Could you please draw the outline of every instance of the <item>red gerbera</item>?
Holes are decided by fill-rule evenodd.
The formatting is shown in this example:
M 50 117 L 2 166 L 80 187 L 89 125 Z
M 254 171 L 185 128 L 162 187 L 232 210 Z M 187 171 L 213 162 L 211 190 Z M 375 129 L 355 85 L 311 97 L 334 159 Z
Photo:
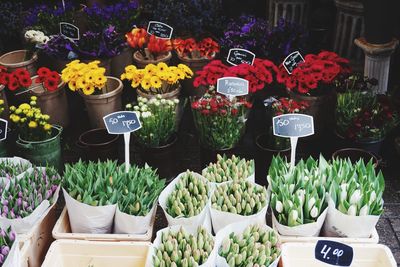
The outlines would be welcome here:
M 45 67 L 42 67 L 38 69 L 37 73 L 39 76 L 40 77 L 44 77 L 48 76 L 51 72 L 50 69 L 49 69 Z
M 18 81 L 14 76 L 10 75 L 9 77 L 8 88 L 9 90 L 14 91 L 17 89 L 18 89 L 19 85 Z
M 49 91 L 54 91 L 56 90 L 58 86 L 58 82 L 56 80 L 52 79 L 49 78 L 44 81 L 44 87 Z
M 18 80 L 21 86 L 27 88 L 31 86 L 32 82 L 31 78 L 28 76 L 22 76 L 18 78 Z

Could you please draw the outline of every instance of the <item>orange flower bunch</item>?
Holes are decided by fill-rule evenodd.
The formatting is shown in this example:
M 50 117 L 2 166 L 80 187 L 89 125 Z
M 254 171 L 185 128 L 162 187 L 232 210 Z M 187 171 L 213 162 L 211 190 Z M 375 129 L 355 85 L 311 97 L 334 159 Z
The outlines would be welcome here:
M 127 42 L 130 46 L 141 53 L 143 57 L 147 58 L 156 59 L 160 55 L 164 54 L 172 50 L 172 45 L 171 40 L 159 38 L 153 35 L 148 34 L 146 30 L 142 28 L 133 28 L 132 31 L 126 34 Z
M 215 57 L 215 54 L 219 52 L 220 48 L 217 42 L 216 42 L 211 38 L 208 37 L 198 42 L 193 38 L 183 39 L 178 38 L 173 40 L 173 45 L 175 50 L 180 57 L 193 58 L 204 58 L 211 59 Z

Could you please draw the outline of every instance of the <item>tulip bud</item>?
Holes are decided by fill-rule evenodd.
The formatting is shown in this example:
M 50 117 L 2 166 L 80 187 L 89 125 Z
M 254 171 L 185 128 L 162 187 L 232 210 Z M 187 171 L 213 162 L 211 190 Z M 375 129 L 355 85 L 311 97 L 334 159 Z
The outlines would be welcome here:
M 313 218 L 317 218 L 318 216 L 318 212 L 319 214 L 317 207 L 315 206 L 314 205 L 310 212 L 310 216 Z
M 277 200 L 276 202 L 275 209 L 278 213 L 282 213 L 283 209 L 283 205 L 281 201 Z
M 362 196 L 361 193 L 360 189 L 358 189 L 354 191 L 350 198 L 350 201 L 349 202 L 351 205 L 354 204 L 356 205 L 360 201 Z
M 365 205 L 361 208 L 359 212 L 359 216 L 367 216 L 369 213 L 369 205 L 367 204 Z
M 357 210 L 357 209 L 356 205 L 351 205 L 348 210 L 347 213 L 348 215 L 352 216 L 356 216 Z
M 307 205 L 309 211 L 310 210 L 311 210 L 314 205 L 315 205 L 316 199 L 313 197 L 311 197 L 308 202 L 308 207 Z

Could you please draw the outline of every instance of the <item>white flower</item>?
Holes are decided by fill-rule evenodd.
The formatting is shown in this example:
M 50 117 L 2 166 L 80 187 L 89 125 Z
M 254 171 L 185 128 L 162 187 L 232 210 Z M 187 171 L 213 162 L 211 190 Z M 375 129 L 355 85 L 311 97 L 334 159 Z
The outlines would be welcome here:
M 376 195 L 375 191 L 372 191 L 370 197 L 369 201 L 369 205 L 371 205 L 376 199 Z
M 295 186 L 294 184 L 290 184 L 289 187 L 289 192 L 292 193 L 293 193 Z
M 147 107 L 146 106 L 142 106 L 140 109 L 141 112 L 143 112 L 147 111 Z
M 361 196 L 361 191 L 358 189 L 354 191 L 350 198 L 350 204 L 356 204 L 361 200 L 362 194 Z
M 309 178 L 306 174 L 303 179 L 305 180 L 303 181 L 308 181 L 309 179 Z
M 140 107 L 138 106 L 134 106 L 134 110 L 137 111 L 141 110 L 140 109 Z
M 369 205 L 365 205 L 360 209 L 359 216 L 365 216 L 369 214 Z
M 310 212 L 310 216 L 313 218 L 317 218 L 319 213 L 317 207 L 314 206 L 311 210 Z
M 313 197 L 311 197 L 308 202 L 308 210 L 312 209 L 312 208 L 315 204 L 316 203 L 316 199 Z
M 346 200 L 347 198 L 347 191 L 341 191 L 340 194 L 340 200 L 341 202 Z
M 161 98 L 160 103 L 164 105 L 164 103 L 165 105 L 167 101 L 166 100 L 166 99 L 162 99 Z
M 275 208 L 278 213 L 282 213 L 283 209 L 283 205 L 281 201 L 277 200 L 276 203 Z
M 304 204 L 305 195 L 305 191 L 304 189 L 300 189 L 296 192 L 302 204 L 303 202 Z
M 160 101 L 156 101 L 155 100 L 154 105 L 158 107 L 160 105 Z
M 298 218 L 298 214 L 297 210 L 291 210 L 289 216 L 290 219 L 294 221 L 296 221 Z
M 348 185 L 347 183 L 344 183 L 340 185 L 340 189 L 343 191 L 347 191 Z
M 143 118 L 147 118 L 151 116 L 151 112 L 147 111 L 145 112 L 143 112 L 142 115 Z
M 348 210 L 347 213 L 348 215 L 352 216 L 356 216 L 357 210 L 357 209 L 356 205 L 351 205 Z
M 126 105 L 127 110 L 128 109 L 131 109 L 132 107 L 132 103 L 131 105 L 130 103 Z
M 161 94 L 157 94 L 156 97 L 156 99 L 160 99 L 158 100 L 162 99 L 162 98 Z
M 179 99 L 175 99 L 173 100 L 175 104 L 178 104 L 179 103 Z

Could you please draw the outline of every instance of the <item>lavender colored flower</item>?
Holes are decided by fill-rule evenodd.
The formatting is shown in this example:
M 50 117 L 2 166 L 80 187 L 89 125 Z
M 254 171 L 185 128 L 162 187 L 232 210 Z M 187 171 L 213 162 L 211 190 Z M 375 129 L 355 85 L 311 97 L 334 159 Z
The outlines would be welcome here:
M 7 257 L 9 254 L 11 249 L 14 244 L 17 245 L 15 242 L 16 236 L 15 232 L 9 227 L 7 228 L 0 228 L 0 236 L 1 234 L 0 243 L 0 267 L 5 262 Z
M 7 256 L 10 250 L 10 248 L 6 245 L 2 245 L 1 248 L 1 254 L 5 256 Z

